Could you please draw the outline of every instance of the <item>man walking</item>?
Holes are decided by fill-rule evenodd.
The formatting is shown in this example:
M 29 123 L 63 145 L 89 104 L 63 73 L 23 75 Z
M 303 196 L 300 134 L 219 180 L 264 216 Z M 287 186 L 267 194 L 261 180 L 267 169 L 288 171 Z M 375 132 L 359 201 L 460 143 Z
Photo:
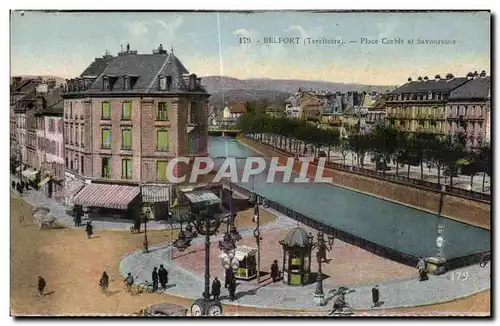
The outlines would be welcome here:
M 379 294 L 378 285 L 375 285 L 372 289 L 372 296 L 373 306 L 371 307 L 378 307 L 379 303 Z
M 90 239 L 91 239 L 93 232 L 93 227 L 91 223 L 91 221 L 88 221 L 86 225 L 86 232 L 89 240 Z
M 100 285 L 103 292 L 106 293 L 107 293 L 108 288 L 109 284 L 109 278 L 106 272 L 104 270 L 101 278 L 99 284 Z
M 44 290 L 46 286 L 46 283 L 43 277 L 39 276 L 38 277 L 38 290 L 41 297 L 45 296 L 44 295 Z
M 426 264 L 424 259 L 421 257 L 419 257 L 419 261 L 418 262 L 417 267 L 419 274 L 419 281 L 424 281 L 428 279 L 427 272 Z
M 278 261 L 276 260 L 275 259 L 271 267 L 271 276 L 273 283 L 277 280 L 279 276 L 279 272 Z
M 168 282 L 168 271 L 163 267 L 165 266 L 161 265 L 160 266 L 158 273 L 159 281 L 162 288 L 165 289 Z
M 217 277 L 215 277 L 212 284 L 212 294 L 214 298 L 214 300 L 219 301 L 220 292 L 221 288 L 221 284 Z
M 126 285 L 128 292 L 131 293 L 131 289 L 134 282 L 133 276 L 132 276 L 130 272 L 129 272 L 124 280 L 124 282 Z
M 154 267 L 152 274 L 153 288 L 153 292 L 156 292 L 158 289 L 158 276 L 157 267 Z

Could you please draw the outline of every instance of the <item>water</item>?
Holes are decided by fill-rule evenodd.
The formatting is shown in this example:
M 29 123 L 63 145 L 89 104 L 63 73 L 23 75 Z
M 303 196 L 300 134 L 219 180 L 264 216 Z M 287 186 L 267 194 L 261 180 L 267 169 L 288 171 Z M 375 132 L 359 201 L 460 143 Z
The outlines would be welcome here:
M 302 214 L 331 226 L 362 238 L 413 256 L 421 256 L 426 257 L 435 255 L 437 251 L 436 244 L 438 217 L 429 213 L 387 201 L 329 184 L 311 183 L 285 183 L 278 181 L 283 178 L 278 173 L 274 183 L 266 183 L 267 171 L 240 185 L 248 189 L 254 189 L 260 195 L 282 204 Z M 490 250 L 490 231 L 448 219 L 444 219 L 445 255 L 448 259 Z M 235 139 L 219 137 L 211 137 L 209 141 L 210 155 L 214 157 L 220 157 L 229 156 L 238 157 L 259 156 L 255 152 Z M 238 160 L 239 179 L 241 176 L 242 160 Z

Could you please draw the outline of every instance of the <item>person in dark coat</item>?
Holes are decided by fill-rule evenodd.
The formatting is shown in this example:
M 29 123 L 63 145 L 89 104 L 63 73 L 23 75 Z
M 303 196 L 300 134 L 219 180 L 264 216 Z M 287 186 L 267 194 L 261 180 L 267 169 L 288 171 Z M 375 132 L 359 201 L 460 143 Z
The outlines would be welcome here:
M 106 272 L 104 270 L 101 278 L 99 284 L 100 285 L 103 292 L 106 292 L 108 290 L 109 282 L 109 278 Z
M 379 294 L 378 285 L 375 285 L 372 289 L 372 295 L 373 307 L 378 307 L 379 303 Z
M 229 292 L 229 297 L 231 301 L 234 301 L 236 298 L 235 294 L 236 292 L 236 279 L 233 275 L 231 281 L 228 286 Z
M 271 277 L 273 281 L 274 284 L 279 277 L 279 272 L 278 261 L 276 260 L 275 259 L 271 267 Z
M 82 219 L 80 215 L 78 213 L 76 217 L 75 216 L 76 222 L 76 226 L 79 227 L 81 226 Z
M 158 276 L 157 267 L 154 267 L 152 274 L 153 288 L 153 292 L 156 292 L 158 289 Z
M 158 271 L 158 275 L 160 284 L 163 289 L 166 289 L 166 286 L 168 282 L 168 272 L 164 267 L 163 265 L 160 265 L 160 267 Z
M 44 297 L 44 290 L 46 286 L 46 283 L 43 277 L 39 276 L 38 277 L 38 290 L 40 294 L 40 296 Z
M 221 284 L 217 277 L 215 277 L 212 283 L 212 294 L 214 298 L 214 300 L 219 301 L 220 292 L 221 288 Z
M 86 230 L 85 230 L 87 234 L 89 240 L 90 238 L 91 240 L 91 237 L 93 233 L 93 227 L 91 223 L 91 221 L 88 221 L 86 225 Z

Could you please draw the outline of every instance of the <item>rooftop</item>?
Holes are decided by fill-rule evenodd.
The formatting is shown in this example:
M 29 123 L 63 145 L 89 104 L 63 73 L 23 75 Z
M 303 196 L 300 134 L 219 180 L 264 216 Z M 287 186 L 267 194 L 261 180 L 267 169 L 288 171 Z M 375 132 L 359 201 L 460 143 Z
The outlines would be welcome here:
M 449 92 L 462 85 L 469 80 L 465 77 L 461 77 L 449 79 L 431 79 L 425 80 L 425 76 L 424 79 L 415 81 L 410 81 L 393 91 L 392 94 L 411 93 L 434 92 Z
M 485 77 L 481 77 L 473 79 L 461 86 L 457 88 L 450 93 L 449 100 L 468 99 L 476 99 L 487 100 L 491 85 L 490 76 Z

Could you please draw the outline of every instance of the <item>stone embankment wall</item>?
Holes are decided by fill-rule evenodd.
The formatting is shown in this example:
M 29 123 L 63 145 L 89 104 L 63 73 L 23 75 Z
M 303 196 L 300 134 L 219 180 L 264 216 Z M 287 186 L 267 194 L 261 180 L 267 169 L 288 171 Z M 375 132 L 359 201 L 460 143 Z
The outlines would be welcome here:
M 437 213 L 439 208 L 440 193 L 432 190 L 397 183 L 355 173 L 325 168 L 322 175 L 325 177 L 331 177 L 334 185 L 342 187 L 379 198 L 422 210 L 432 213 Z M 469 224 L 490 230 L 491 214 L 491 204 L 469 199 L 450 194 L 444 195 L 443 210 L 443 216 Z M 280 165 L 285 165 L 287 161 L 287 157 L 283 154 L 273 150 L 268 147 L 250 139 L 245 137 L 238 137 L 239 141 L 266 157 L 279 157 L 279 161 Z M 315 177 L 317 166 L 311 163 L 308 170 L 308 176 Z M 299 173 L 303 162 L 295 161 L 294 166 L 294 171 Z

